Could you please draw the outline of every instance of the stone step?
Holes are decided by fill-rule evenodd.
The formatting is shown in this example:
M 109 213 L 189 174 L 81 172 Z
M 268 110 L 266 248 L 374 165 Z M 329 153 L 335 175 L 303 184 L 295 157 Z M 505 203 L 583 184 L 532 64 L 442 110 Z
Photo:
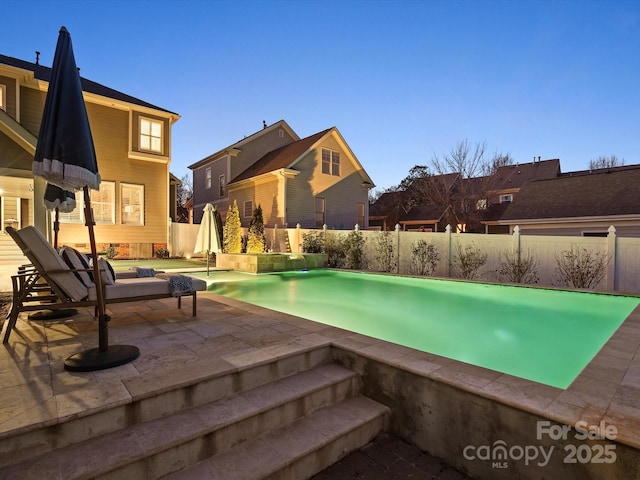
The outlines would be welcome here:
M 389 408 L 363 396 L 357 396 L 319 410 L 297 421 L 237 446 L 193 466 L 163 477 L 166 480 L 219 480 L 306 479 L 320 472 L 350 453 L 367 444 L 386 428 L 389 412 Z
M 64 418 L 48 420 L 38 425 L 19 426 L 0 434 L 0 467 L 31 458 L 35 454 L 41 454 L 76 444 L 82 444 L 96 437 L 118 432 L 138 424 L 168 417 L 194 407 L 205 405 L 225 398 L 326 364 L 330 362 L 330 346 L 305 346 L 291 345 L 286 348 L 281 347 L 273 351 L 268 348 L 234 357 L 233 364 L 220 360 L 182 367 L 173 367 L 170 374 L 146 375 L 123 379 L 123 383 L 130 395 L 129 401 L 95 405 L 73 402 L 66 408 Z
M 327 364 L 266 383 L 254 388 L 229 395 L 209 403 L 167 414 L 77 443 L 68 445 L 0 468 L 0 479 L 25 478 L 53 478 L 76 479 L 101 478 L 158 478 L 193 465 L 211 456 L 228 450 L 248 440 L 258 438 L 329 405 L 343 401 L 359 393 L 360 385 L 359 377 L 353 372 L 335 364 Z M 40 453 L 36 448 L 31 454 Z

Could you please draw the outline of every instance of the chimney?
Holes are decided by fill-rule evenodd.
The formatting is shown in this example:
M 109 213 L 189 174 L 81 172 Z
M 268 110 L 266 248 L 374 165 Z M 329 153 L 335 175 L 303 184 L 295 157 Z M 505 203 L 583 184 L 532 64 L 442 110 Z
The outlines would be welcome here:
M 266 129 L 267 128 L 267 124 L 265 120 L 263 120 L 263 129 Z
M 35 64 L 38 65 L 39 65 L 39 60 L 40 52 L 38 51 L 34 52 L 36 53 L 36 60 Z

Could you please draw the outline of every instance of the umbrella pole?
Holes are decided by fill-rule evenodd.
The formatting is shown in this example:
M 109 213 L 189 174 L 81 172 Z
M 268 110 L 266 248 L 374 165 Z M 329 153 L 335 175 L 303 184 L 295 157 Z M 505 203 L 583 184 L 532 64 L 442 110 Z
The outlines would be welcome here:
M 54 249 L 56 249 L 57 251 L 58 246 L 58 242 L 59 222 L 59 209 L 55 207 L 55 215 L 53 227 L 54 233 Z
M 85 185 L 84 190 L 85 212 L 86 225 L 88 229 L 93 263 L 93 272 L 96 291 L 99 328 L 99 347 L 87 350 L 73 355 L 65 360 L 65 369 L 71 371 L 92 371 L 106 369 L 125 364 L 138 358 L 139 350 L 136 346 L 122 345 L 109 346 L 108 335 L 108 322 L 110 318 L 106 313 L 106 308 L 101 276 L 99 271 L 98 258 L 93 226 L 94 226 L 93 214 L 90 202 L 89 188 Z

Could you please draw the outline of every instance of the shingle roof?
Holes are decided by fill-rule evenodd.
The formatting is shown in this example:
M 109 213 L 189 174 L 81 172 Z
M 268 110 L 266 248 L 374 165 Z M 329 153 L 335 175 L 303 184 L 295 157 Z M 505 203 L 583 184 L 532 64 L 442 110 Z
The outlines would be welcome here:
M 333 127 L 291 143 L 270 152 L 262 157 L 233 179 L 230 183 L 234 183 L 287 167 L 321 138 L 331 131 Z
M 441 205 L 424 205 L 422 206 L 414 205 L 407 213 L 401 216 L 400 221 L 424 221 L 426 222 L 439 221 L 442 217 L 447 209 L 447 206 Z
M 559 159 L 553 159 L 536 162 L 503 166 L 499 167 L 491 181 L 491 190 L 503 190 L 523 187 L 526 182 L 531 181 L 554 178 L 560 174 L 560 163 Z
M 564 176 L 553 179 L 529 182 L 523 185 L 517 196 L 502 217 L 502 221 L 526 219 L 537 219 L 583 217 L 640 214 L 640 196 L 637 189 L 640 184 L 640 164 L 617 169 L 595 171 L 590 174 L 580 174 L 573 176 Z
M 385 216 L 394 208 L 404 204 L 410 199 L 409 193 L 405 191 L 397 191 L 393 192 L 384 192 L 375 202 L 370 205 L 369 212 L 369 216 Z
M 125 102 L 177 115 L 173 112 L 149 103 L 105 86 L 82 77 L 81 82 L 83 91 Z M 34 72 L 34 78 L 49 82 L 51 74 L 51 68 L 0 54 L 0 64 L 3 64 Z

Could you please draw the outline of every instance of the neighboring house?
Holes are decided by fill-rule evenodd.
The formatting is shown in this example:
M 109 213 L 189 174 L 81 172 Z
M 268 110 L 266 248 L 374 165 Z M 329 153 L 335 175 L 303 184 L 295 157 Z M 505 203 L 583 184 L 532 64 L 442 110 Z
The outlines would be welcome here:
M 539 158 L 530 163 L 500 166 L 491 178 L 486 203 L 486 208 L 482 216 L 482 222 L 485 227 L 485 233 L 509 233 L 508 227 L 500 223 L 500 219 L 510 205 L 517 198 L 522 187 L 526 183 L 532 181 L 557 178 L 561 174 L 560 159 L 541 160 Z
M 171 178 L 169 171 L 171 156 L 171 127 L 181 117 L 174 113 L 86 79 L 81 79 L 102 182 L 99 191 L 91 191 L 91 201 L 96 222 L 95 232 L 96 242 L 101 249 L 114 245 L 123 256 L 142 257 L 153 256 L 154 250 L 167 247 L 169 218 L 176 215 L 171 191 L 175 193 L 176 178 Z M 43 205 L 45 181 L 32 175 L 32 165 L 51 69 L 38 64 L 0 55 L 0 226 L 2 230 L 9 224 L 19 227 L 34 224 L 44 233 L 50 234 L 51 221 Z M 62 214 L 58 243 L 74 245 L 81 249 L 88 248 L 88 234 L 84 222 L 82 194 L 77 194 L 78 206 L 71 214 Z
M 320 228 L 326 224 L 330 229 L 352 228 L 356 224 L 368 229 L 368 191 L 375 186 L 336 127 L 326 129 L 301 140 L 283 119 L 270 126 L 264 124 L 263 129 L 193 164 L 189 168 L 193 171 L 194 213 L 195 224 L 200 222 L 205 204 L 209 202 L 217 206 L 224 220 L 229 205 L 236 199 L 243 227 L 247 227 L 256 206 L 261 205 L 265 227 L 299 225 L 305 228 Z
M 598 236 L 606 236 L 609 226 L 614 225 L 619 236 L 640 237 L 640 196 L 637 189 L 640 184 L 640 164 L 621 167 L 568 173 L 554 179 L 526 182 L 519 191 L 517 199 L 506 210 L 498 222 L 511 231 L 517 224 L 522 234 Z
M 369 207 L 369 229 L 387 231 L 394 230 L 396 225 L 399 223 L 400 217 L 406 213 L 405 206 L 408 204 L 409 196 L 406 191 L 399 191 L 397 192 L 385 192 L 373 203 Z
M 438 205 L 413 205 L 410 210 L 400 217 L 399 222 L 401 230 L 408 231 L 434 232 L 443 231 L 442 224 L 448 209 L 448 206 Z

